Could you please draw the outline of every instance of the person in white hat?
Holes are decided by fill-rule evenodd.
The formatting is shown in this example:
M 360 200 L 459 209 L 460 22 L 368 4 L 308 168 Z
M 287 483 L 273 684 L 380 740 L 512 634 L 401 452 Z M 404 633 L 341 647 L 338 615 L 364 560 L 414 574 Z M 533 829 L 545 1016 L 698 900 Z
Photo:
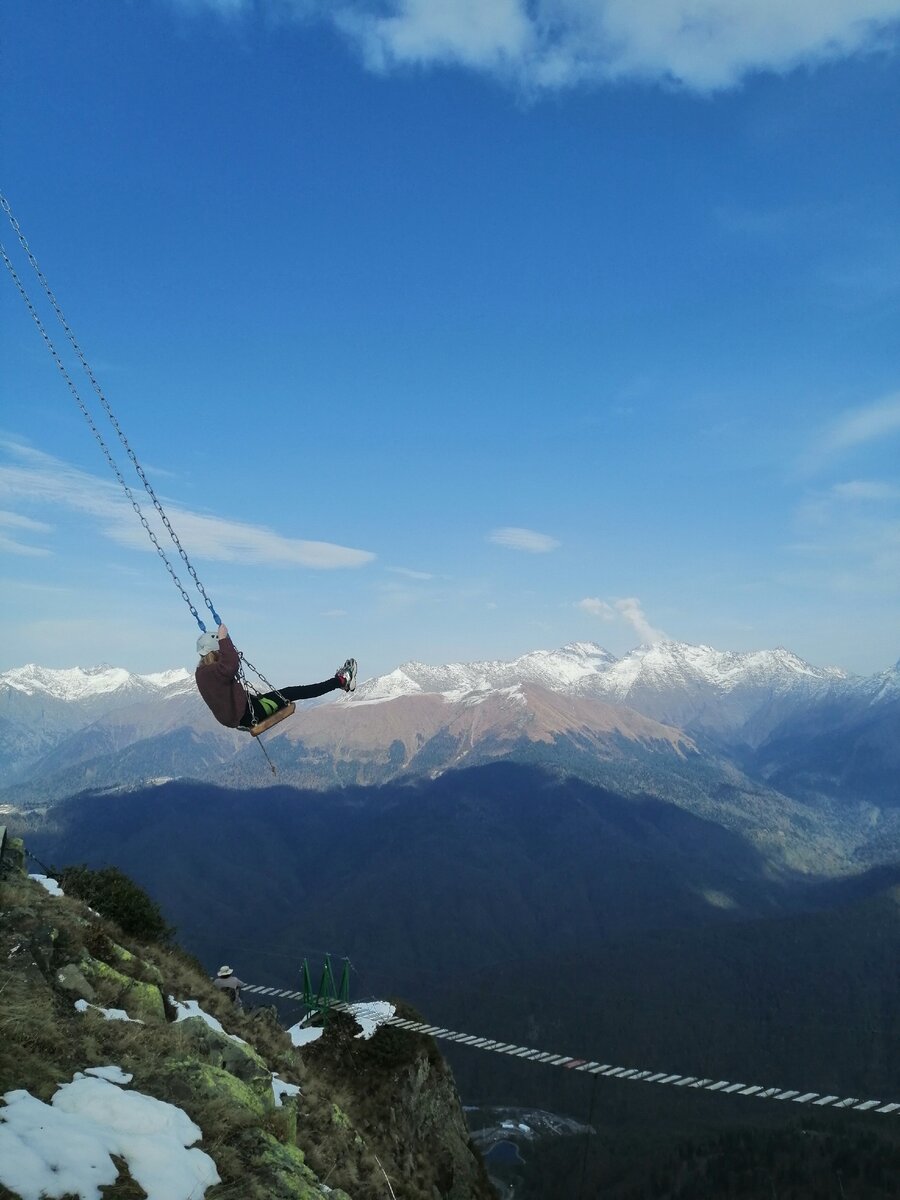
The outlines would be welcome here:
M 241 1007 L 240 992 L 245 983 L 236 977 L 231 966 L 223 965 L 219 969 L 213 982 L 215 987 L 230 994 L 233 1002 L 236 1006 Z
M 195 672 L 196 683 L 202 697 L 217 720 L 226 727 L 247 729 L 270 716 L 291 701 L 315 698 L 337 689 L 352 693 L 356 686 L 357 662 L 350 657 L 332 677 L 319 683 L 284 687 L 276 692 L 248 696 L 238 676 L 241 659 L 223 623 L 215 634 L 203 632 L 196 642 L 200 661 Z

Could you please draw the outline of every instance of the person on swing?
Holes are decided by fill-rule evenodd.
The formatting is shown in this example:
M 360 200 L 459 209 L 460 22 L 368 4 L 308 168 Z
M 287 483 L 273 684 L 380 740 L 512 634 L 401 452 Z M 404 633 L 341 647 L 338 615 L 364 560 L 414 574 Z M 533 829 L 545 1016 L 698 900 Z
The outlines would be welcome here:
M 356 686 L 357 662 L 349 657 L 334 676 L 320 683 L 291 686 L 257 696 L 248 693 L 239 679 L 240 658 L 225 625 L 221 623 L 216 634 L 203 632 L 197 640 L 197 650 L 201 658 L 194 674 L 198 690 L 217 721 L 230 728 L 248 728 L 270 716 L 291 701 L 315 698 L 334 690 L 354 691 Z

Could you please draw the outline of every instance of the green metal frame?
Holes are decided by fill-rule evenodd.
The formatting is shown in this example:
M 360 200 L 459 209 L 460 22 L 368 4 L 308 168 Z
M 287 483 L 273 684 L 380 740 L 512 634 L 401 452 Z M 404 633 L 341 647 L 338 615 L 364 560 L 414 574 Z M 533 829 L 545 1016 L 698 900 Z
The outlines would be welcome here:
M 321 1013 L 326 1022 L 330 1009 L 335 1005 L 349 1005 L 349 978 L 350 964 L 349 959 L 344 958 L 340 981 L 336 986 L 330 955 L 325 954 L 320 985 L 314 993 L 308 960 L 304 958 L 301 970 L 301 988 L 304 1005 L 307 1011 L 307 1016 L 315 1012 Z

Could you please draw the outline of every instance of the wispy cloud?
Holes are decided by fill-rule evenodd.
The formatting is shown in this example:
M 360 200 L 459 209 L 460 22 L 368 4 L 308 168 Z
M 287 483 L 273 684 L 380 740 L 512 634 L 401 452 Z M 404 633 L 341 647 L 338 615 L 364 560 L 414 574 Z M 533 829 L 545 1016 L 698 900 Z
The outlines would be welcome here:
M 0 511 L 0 527 L 18 529 L 29 532 L 46 533 L 51 532 L 52 526 L 44 522 L 34 520 L 16 513 L 5 511 Z
M 502 527 L 493 530 L 487 537 L 487 541 L 515 550 L 535 554 L 549 553 L 559 547 L 560 542 L 551 536 L 525 528 L 515 527 Z
M 805 585 L 842 593 L 864 596 L 895 595 L 900 583 L 900 485 L 877 480 L 851 480 L 808 494 L 795 512 L 794 525 L 798 538 L 783 548 L 795 558 Z
M 855 501 L 888 502 L 900 499 L 900 486 L 878 481 L 855 480 L 833 485 L 831 492 L 832 496 L 838 500 Z
M 32 507 L 45 506 L 81 514 L 95 520 L 104 536 L 122 546 L 152 550 L 150 540 L 118 486 L 23 445 L 5 441 L 2 446 L 15 461 L 0 464 L 0 499 Z M 363 566 L 376 557 L 370 552 L 328 543 L 284 537 L 267 527 L 198 513 L 167 502 L 166 511 L 183 544 L 193 556 L 214 560 L 247 564 L 333 569 Z M 143 510 L 162 545 L 169 548 L 169 540 L 148 500 Z
M 52 532 L 52 526 L 12 512 L 0 511 L 0 552 L 16 555 L 22 557 L 46 557 L 50 555 L 50 550 L 44 547 L 35 546 L 21 541 L 16 537 L 2 531 L 11 530 L 27 534 L 33 533 L 44 534 Z
M 861 445 L 874 442 L 900 434 L 900 393 L 895 393 L 873 404 L 846 412 L 831 425 L 813 445 L 813 461 L 820 462 Z
M 47 548 L 33 546 L 19 541 L 14 538 L 0 532 L 0 553 L 5 553 L 23 557 L 48 557 L 51 553 Z
M 274 15 L 330 21 L 356 46 L 368 68 L 382 72 L 405 66 L 453 65 L 487 73 L 533 92 L 628 78 L 679 84 L 702 93 L 734 87 L 753 71 L 781 72 L 897 45 L 900 0 L 749 0 L 440 0 L 235 0 L 170 0 L 184 10 L 215 10 L 228 19 L 261 7 Z
M 432 573 L 400 567 L 388 567 L 387 570 L 392 573 L 402 576 L 409 579 L 420 581 L 431 581 L 434 577 Z
M 612 621 L 616 619 L 616 611 L 611 605 L 599 598 L 584 598 L 576 603 L 576 607 L 594 616 L 606 621 Z
M 645 615 L 640 601 L 634 597 L 616 599 L 611 604 L 599 598 L 589 597 L 576 602 L 576 607 L 604 621 L 611 621 L 621 619 L 628 623 L 638 635 L 642 643 L 650 644 L 668 640 L 666 634 L 652 625 Z

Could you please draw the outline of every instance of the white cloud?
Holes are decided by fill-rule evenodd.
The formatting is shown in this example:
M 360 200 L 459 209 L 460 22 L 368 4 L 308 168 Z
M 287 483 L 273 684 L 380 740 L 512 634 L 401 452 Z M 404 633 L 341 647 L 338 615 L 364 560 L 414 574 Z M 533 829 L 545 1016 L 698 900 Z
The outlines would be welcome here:
M 7 553 L 25 557 L 49 557 L 50 551 L 43 547 L 38 547 L 23 543 L 15 537 L 2 533 L 3 528 L 30 533 L 47 533 L 52 531 L 52 526 L 12 512 L 0 511 L 0 553 Z
M 616 611 L 606 602 L 598 598 L 586 598 L 577 602 L 576 606 L 586 612 L 603 620 L 610 621 L 616 619 Z
M 900 393 L 896 393 L 876 403 L 846 413 L 836 421 L 820 440 L 816 448 L 817 455 L 823 458 L 835 455 L 860 445 L 884 439 L 900 433 Z
M 407 578 L 419 581 L 431 581 L 434 577 L 432 573 L 421 571 L 400 567 L 388 567 L 387 570 L 392 573 L 400 575 Z
M 643 643 L 653 643 L 667 640 L 666 634 L 652 626 L 645 616 L 639 600 L 632 597 L 615 601 L 615 607 L 621 615 L 634 629 Z
M 20 529 L 24 531 L 46 533 L 52 531 L 52 526 L 12 512 L 0 511 L 0 527 Z
M 396 0 L 385 15 L 384 6 L 361 3 L 340 5 L 333 17 L 338 26 L 359 44 L 368 65 L 380 71 L 396 63 L 428 64 L 435 62 L 453 62 L 476 68 L 506 70 L 532 52 L 532 25 L 519 0 L 455 0 L 437 4 L 430 0 Z
M 794 521 L 798 538 L 785 548 L 802 564 L 800 578 L 804 585 L 831 592 L 852 593 L 872 599 L 882 596 L 896 597 L 900 579 L 900 520 L 897 515 L 897 503 L 900 499 L 900 486 L 879 481 L 856 480 L 834 485 L 827 490 L 809 495 L 795 512 Z
M 102 533 L 117 544 L 153 551 L 149 538 L 117 484 L 102 480 L 39 451 L 6 441 L 3 448 L 20 461 L 0 465 L 0 498 L 30 505 L 46 505 L 83 514 L 98 522 Z M 325 569 L 357 567 L 375 559 L 372 553 L 329 543 L 285 537 L 266 527 L 194 512 L 167 503 L 165 511 L 189 555 L 218 561 Z M 135 489 L 143 510 L 171 562 L 179 566 L 178 555 L 142 490 Z
M 354 43 L 371 69 L 384 71 L 396 66 L 450 64 L 497 75 L 526 89 L 557 89 L 582 83 L 630 78 L 679 84 L 702 93 L 735 86 L 755 71 L 779 72 L 897 45 L 900 0 L 699 0 L 257 0 L 274 15 L 330 21 Z M 172 0 L 182 8 L 218 10 L 224 17 L 255 10 L 250 0 Z
M 806 459 L 806 468 L 816 470 L 828 461 L 860 446 L 882 441 L 896 436 L 900 431 L 900 391 L 862 408 L 854 408 L 841 415 L 814 442 Z
M 617 599 L 610 604 L 594 596 L 577 601 L 576 606 L 584 611 L 605 621 L 611 621 L 619 618 L 627 622 L 636 632 L 642 643 L 654 643 L 667 640 L 666 634 L 652 626 L 643 611 L 640 601 L 635 597 Z
M 224 18 L 233 18 L 251 12 L 253 8 L 253 0 L 172 0 L 173 6 L 191 13 L 195 13 L 206 10 L 211 10 Z
M 832 494 L 837 500 L 887 502 L 900 499 L 900 487 L 892 484 L 876 481 L 868 481 L 859 480 L 833 485 Z
M 492 530 L 487 540 L 510 549 L 538 554 L 550 552 L 559 547 L 559 541 L 548 535 L 524 528 L 514 527 L 503 527 Z
M 0 533 L 0 553 L 6 553 L 24 557 L 46 557 L 50 555 L 50 551 L 45 548 L 30 546 L 4 534 Z

